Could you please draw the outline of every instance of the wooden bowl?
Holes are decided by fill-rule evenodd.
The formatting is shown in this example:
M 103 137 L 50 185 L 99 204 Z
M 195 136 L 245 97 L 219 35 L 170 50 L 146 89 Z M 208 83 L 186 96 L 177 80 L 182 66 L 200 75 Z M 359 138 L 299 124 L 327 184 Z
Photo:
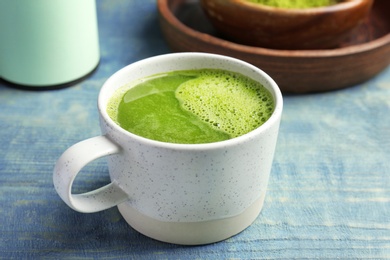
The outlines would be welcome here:
M 365 81 L 371 78 L 387 67 L 390 63 L 390 0 L 375 0 L 369 15 L 350 35 L 347 39 L 334 49 L 322 50 L 277 50 L 237 44 L 224 39 L 212 25 L 203 12 L 198 1 L 190 0 L 158 0 L 157 2 L 162 32 L 172 51 L 178 52 L 193 51 L 215 53 L 234 57 L 248 62 L 260 68 L 273 77 L 284 93 L 302 93 L 328 91 L 352 86 Z
M 321 49 L 332 48 L 336 46 L 345 39 L 348 35 L 368 14 L 374 0 L 344 0 L 334 5 L 321 7 L 301 9 L 291 9 L 272 7 L 254 3 L 243 0 L 201 0 L 201 5 L 207 16 L 218 31 L 228 39 L 235 42 L 247 45 L 261 47 L 276 49 Z

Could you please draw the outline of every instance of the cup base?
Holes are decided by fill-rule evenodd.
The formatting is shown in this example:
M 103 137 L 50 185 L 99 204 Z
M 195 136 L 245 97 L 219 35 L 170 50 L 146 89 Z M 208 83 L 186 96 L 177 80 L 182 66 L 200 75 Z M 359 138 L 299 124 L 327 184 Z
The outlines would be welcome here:
M 166 222 L 157 220 L 149 217 L 137 211 L 127 203 L 123 203 L 118 206 L 119 211 L 129 225 L 140 233 L 157 240 L 169 243 L 185 245 L 197 245 L 208 244 L 221 241 L 238 234 L 252 224 L 259 214 L 263 206 L 265 196 L 265 192 L 263 192 L 259 199 L 255 201 L 252 205 L 239 215 L 232 217 L 222 219 L 198 222 Z
M 0 84 L 5 85 L 8 87 L 16 89 L 34 91 L 38 91 L 57 90 L 66 88 L 71 87 L 85 80 L 93 75 L 98 68 L 100 63 L 100 60 L 98 60 L 97 64 L 89 70 L 83 74 L 81 74 L 77 77 L 73 79 L 69 79 L 69 80 L 62 83 L 57 83 L 42 85 L 44 84 L 33 84 L 25 82 L 20 83 L 3 77 L 0 74 Z

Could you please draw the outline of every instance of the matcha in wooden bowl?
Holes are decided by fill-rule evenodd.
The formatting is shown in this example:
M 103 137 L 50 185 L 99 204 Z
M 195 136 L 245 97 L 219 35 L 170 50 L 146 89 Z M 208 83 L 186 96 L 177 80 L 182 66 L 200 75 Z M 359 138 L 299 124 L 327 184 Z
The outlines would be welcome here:
M 321 7 L 333 5 L 338 3 L 342 1 L 340 0 L 245 0 L 249 2 L 250 2 L 264 5 L 273 7 L 286 8 L 301 9 L 317 7 Z
M 367 16 L 373 3 L 373 0 L 201 0 L 201 5 L 207 16 L 214 27 L 225 37 L 234 42 L 246 45 L 260 47 L 275 49 L 297 50 L 312 49 L 327 49 L 335 47 L 348 36 L 353 29 Z

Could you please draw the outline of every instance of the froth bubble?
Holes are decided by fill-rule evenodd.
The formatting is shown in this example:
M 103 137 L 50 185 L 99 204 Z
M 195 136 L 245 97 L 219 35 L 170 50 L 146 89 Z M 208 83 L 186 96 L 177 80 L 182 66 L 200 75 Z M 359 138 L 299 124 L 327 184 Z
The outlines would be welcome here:
M 249 132 L 253 130 L 265 122 L 269 117 L 273 110 L 273 100 L 269 92 L 259 83 L 242 75 L 226 71 L 209 69 L 211 70 L 202 70 L 199 77 L 187 81 L 181 84 L 176 90 L 175 94 L 177 99 L 181 102 L 182 108 L 192 113 L 215 129 L 222 131 L 228 134 L 233 138 Z

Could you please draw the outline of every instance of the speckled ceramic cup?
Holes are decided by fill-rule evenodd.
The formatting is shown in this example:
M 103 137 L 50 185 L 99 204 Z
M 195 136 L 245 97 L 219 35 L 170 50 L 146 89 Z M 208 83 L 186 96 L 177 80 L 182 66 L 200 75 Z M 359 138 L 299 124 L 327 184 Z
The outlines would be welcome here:
M 99 94 L 98 103 L 102 135 L 77 143 L 64 152 L 56 164 L 53 177 L 56 190 L 67 205 L 79 212 L 94 212 L 117 206 L 124 219 L 135 229 L 145 235 L 158 240 L 171 243 L 192 245 L 212 243 L 226 239 L 244 230 L 256 219 L 262 209 L 275 149 L 283 104 L 281 93 L 276 83 L 263 71 L 245 62 L 229 57 L 204 53 L 177 53 L 153 57 L 132 64 L 118 71 L 105 82 Z M 110 119 L 106 111 L 108 100 L 118 88 L 132 81 L 159 73 L 180 70 L 202 69 L 209 68 L 229 70 L 243 74 L 261 83 L 271 92 L 275 102 L 274 112 L 268 121 L 258 128 L 242 136 L 225 141 L 205 144 L 171 144 L 147 139 L 127 132 Z M 71 194 L 72 183 L 82 167 L 94 160 L 107 155 L 111 184 L 84 194 Z

